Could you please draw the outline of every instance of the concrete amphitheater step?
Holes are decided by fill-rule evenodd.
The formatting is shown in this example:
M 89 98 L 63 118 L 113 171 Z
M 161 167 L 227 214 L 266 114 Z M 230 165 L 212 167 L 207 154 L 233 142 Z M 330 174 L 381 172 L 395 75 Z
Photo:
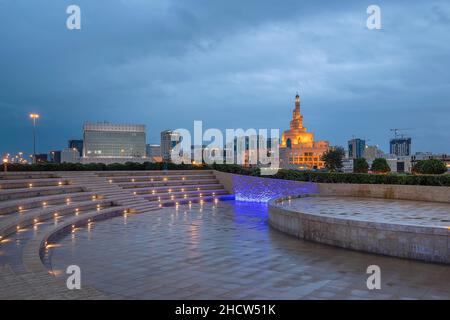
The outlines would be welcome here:
M 135 188 L 133 189 L 133 193 L 135 193 L 139 195 L 145 195 L 152 194 L 165 193 L 171 191 L 177 191 L 181 192 L 200 189 L 200 190 L 217 189 L 223 189 L 223 185 L 221 184 L 209 184 L 207 185 L 191 185 L 171 186 L 153 187 Z
M 0 230 L 0 235 L 1 239 L 4 239 L 18 230 L 18 229 L 30 226 L 37 223 L 51 219 L 56 216 L 79 215 L 86 211 L 95 210 L 100 211 L 105 208 L 114 207 L 113 201 L 104 199 L 102 200 L 92 201 L 87 201 L 80 203 L 76 203 L 69 205 L 59 206 L 43 209 L 41 208 L 37 209 L 33 209 L 22 214 L 9 216 L 1 221 Z
M 157 176 L 186 175 L 209 174 L 213 174 L 213 170 L 150 170 L 148 171 L 115 171 L 95 172 L 100 177 L 114 177 L 127 176 L 125 177 L 134 176 Z
M 179 192 L 174 192 L 157 195 L 154 195 L 144 196 L 144 198 L 150 201 L 155 201 L 174 198 L 175 199 L 192 198 L 206 196 L 224 195 L 229 193 L 226 190 L 222 189 L 213 189 L 211 190 L 206 190 L 208 191 L 203 190 L 199 191 L 195 190 L 193 191 Z
M 91 199 L 97 199 L 102 197 L 90 192 L 78 192 L 76 193 L 72 193 L 62 194 L 40 197 L 29 198 L 25 198 L 17 200 L 13 200 L 0 202 L 0 215 L 4 215 L 13 213 L 22 210 L 26 210 L 34 208 L 41 207 L 49 206 L 63 203 L 67 203 L 67 199 L 70 199 L 71 202 L 84 200 Z
M 184 205 L 194 203 L 201 203 L 206 202 L 219 201 L 224 199 L 229 196 L 230 197 L 232 196 L 228 194 L 223 194 L 225 195 L 215 196 L 194 197 L 169 200 L 163 200 L 157 205 L 161 208 L 162 207 L 167 207 L 180 205 Z
M 21 189 L 27 189 L 31 187 L 37 187 L 56 186 L 69 185 L 69 181 L 63 179 L 57 178 L 51 179 L 22 179 L 8 180 L 4 180 L 0 181 L 0 190 Z
M 4 201 L 18 199 L 37 197 L 60 194 L 74 193 L 86 191 L 82 186 L 78 186 L 72 185 L 66 186 L 62 186 L 50 187 L 35 187 L 23 189 L 0 190 L 0 201 Z
M 6 172 L 8 173 L 1 172 L 0 175 L 0 181 L 6 180 L 25 179 L 41 179 L 58 178 L 58 175 L 54 173 L 40 172 Z
M 212 179 L 192 180 L 181 180 L 165 181 L 145 182 L 135 183 L 119 184 L 119 186 L 125 189 L 129 189 L 149 187 L 168 186 L 181 186 L 185 185 L 187 186 L 191 185 L 204 184 L 219 184 L 219 181 L 215 178 L 210 178 Z
M 124 183 L 147 182 L 167 181 L 182 180 L 194 180 L 209 179 L 214 178 L 214 174 L 208 174 L 206 175 L 182 175 L 160 176 L 148 176 L 144 177 L 140 176 L 134 177 L 135 176 L 127 177 L 109 177 L 108 179 L 115 183 L 126 184 Z

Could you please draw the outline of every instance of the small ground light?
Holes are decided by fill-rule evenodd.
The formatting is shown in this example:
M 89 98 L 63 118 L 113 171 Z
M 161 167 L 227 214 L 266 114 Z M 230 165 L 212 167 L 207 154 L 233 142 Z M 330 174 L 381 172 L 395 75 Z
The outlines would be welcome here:
M 37 223 L 38 221 L 38 219 L 34 219 L 34 223 Z
M 47 206 L 47 202 L 43 202 L 42 204 L 43 206 Z
M 20 226 L 19 225 L 15 228 L 18 230 L 20 230 Z
M 19 206 L 18 209 L 19 211 L 23 210 L 23 207 Z
M 54 217 L 58 217 L 58 213 L 54 213 Z
M 30 187 L 28 188 L 32 188 L 33 186 L 34 185 L 30 183 L 28 186 Z
M 61 186 L 62 184 L 62 182 L 58 182 L 58 185 Z

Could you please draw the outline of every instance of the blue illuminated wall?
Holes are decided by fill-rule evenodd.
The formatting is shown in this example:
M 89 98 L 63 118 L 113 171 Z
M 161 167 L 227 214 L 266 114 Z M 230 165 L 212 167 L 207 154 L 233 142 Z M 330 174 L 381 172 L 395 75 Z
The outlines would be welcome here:
M 277 179 L 263 178 L 239 175 L 224 173 L 216 175 L 229 190 L 235 194 L 235 199 L 238 201 L 261 202 L 267 202 L 271 199 L 286 196 L 295 196 L 305 194 L 318 194 L 318 189 L 316 183 L 294 181 Z

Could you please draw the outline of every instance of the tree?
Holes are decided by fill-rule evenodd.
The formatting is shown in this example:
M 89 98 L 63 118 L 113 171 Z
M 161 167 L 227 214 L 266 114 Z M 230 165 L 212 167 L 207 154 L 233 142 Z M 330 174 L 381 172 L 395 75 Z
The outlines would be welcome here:
M 345 153 L 344 148 L 338 146 L 336 147 L 332 147 L 328 150 L 322 155 L 321 160 L 325 162 L 325 167 L 330 171 L 338 171 L 342 169 L 343 165 L 343 158 L 345 157 Z
M 371 171 L 375 173 L 387 173 L 391 171 L 386 159 L 382 158 L 376 158 L 373 162 L 371 167 Z
M 365 158 L 359 158 L 354 160 L 353 168 L 353 172 L 356 173 L 368 173 L 369 168 L 369 164 L 367 162 Z
M 412 169 L 413 173 L 426 174 L 442 174 L 446 172 L 447 172 L 447 168 L 444 162 L 438 159 L 430 159 L 428 160 L 423 160 L 419 161 L 414 165 Z

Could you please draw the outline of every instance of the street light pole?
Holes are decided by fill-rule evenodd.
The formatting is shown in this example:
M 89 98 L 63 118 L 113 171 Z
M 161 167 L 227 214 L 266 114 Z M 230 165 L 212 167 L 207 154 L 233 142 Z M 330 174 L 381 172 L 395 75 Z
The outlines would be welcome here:
M 39 114 L 30 114 L 30 117 L 33 121 L 33 159 L 32 163 L 35 164 L 36 162 L 36 120 L 39 119 Z

